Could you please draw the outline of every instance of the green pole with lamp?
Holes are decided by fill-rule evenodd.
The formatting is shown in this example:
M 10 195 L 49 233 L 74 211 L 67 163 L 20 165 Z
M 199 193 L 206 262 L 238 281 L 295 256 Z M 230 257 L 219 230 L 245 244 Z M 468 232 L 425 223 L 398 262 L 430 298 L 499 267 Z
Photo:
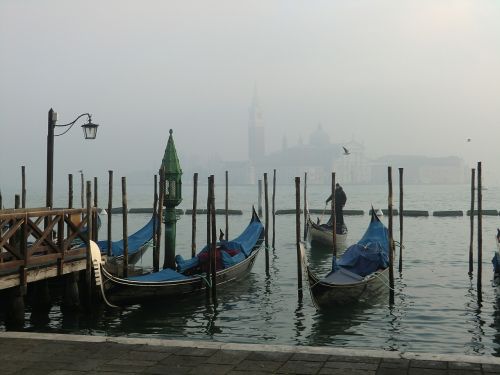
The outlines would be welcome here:
M 164 181 L 165 185 L 164 194 L 164 203 L 165 211 L 164 215 L 165 231 L 165 237 L 164 260 L 163 269 L 168 268 L 175 269 L 176 225 L 177 218 L 176 213 L 176 207 L 182 202 L 182 183 L 181 179 L 182 173 L 172 135 L 173 132 L 171 128 L 169 131 L 169 137 L 162 162 L 162 166 L 164 173 Z

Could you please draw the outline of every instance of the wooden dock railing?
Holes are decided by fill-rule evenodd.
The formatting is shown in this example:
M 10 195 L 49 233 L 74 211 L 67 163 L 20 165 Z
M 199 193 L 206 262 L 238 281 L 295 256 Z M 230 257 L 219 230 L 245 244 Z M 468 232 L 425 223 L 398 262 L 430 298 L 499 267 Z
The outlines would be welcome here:
M 58 276 L 86 268 L 85 264 L 89 231 L 87 209 L 60 209 L 52 210 L 48 208 L 31 208 L 29 209 L 14 209 L 0 210 L 0 289 L 7 288 L 18 285 L 24 286 L 28 283 L 50 277 Z M 94 240 L 96 231 L 90 230 L 90 238 Z M 97 216 L 97 211 L 94 207 L 90 216 Z M 84 260 L 78 267 L 75 262 Z

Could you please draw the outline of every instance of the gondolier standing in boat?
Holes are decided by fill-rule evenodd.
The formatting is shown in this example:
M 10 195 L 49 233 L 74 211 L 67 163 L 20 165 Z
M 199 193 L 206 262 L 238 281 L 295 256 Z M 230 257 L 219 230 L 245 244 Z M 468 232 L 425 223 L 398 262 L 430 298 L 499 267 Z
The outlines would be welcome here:
M 334 191 L 335 197 L 335 209 L 336 225 L 339 227 L 344 227 L 343 210 L 347 200 L 347 197 L 343 189 L 338 182 L 336 183 L 335 192 Z M 332 200 L 332 194 L 326 199 L 326 204 Z M 332 224 L 332 217 L 327 224 Z

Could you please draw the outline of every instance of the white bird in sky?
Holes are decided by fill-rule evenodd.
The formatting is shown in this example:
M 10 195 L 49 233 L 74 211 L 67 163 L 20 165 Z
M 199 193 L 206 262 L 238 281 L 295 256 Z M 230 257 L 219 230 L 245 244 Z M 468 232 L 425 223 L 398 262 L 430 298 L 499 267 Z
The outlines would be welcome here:
M 344 151 L 344 155 L 349 155 L 350 153 L 350 152 L 347 148 L 343 147 L 342 147 Z

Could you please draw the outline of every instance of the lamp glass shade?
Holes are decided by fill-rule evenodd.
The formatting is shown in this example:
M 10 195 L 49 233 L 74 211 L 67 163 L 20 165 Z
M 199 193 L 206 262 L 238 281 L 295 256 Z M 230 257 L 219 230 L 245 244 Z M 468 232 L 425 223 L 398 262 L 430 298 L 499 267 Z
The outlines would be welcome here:
M 96 136 L 98 125 L 93 123 L 89 120 L 90 121 L 86 124 L 82 125 L 83 132 L 84 132 L 85 139 L 94 139 L 97 137 Z

